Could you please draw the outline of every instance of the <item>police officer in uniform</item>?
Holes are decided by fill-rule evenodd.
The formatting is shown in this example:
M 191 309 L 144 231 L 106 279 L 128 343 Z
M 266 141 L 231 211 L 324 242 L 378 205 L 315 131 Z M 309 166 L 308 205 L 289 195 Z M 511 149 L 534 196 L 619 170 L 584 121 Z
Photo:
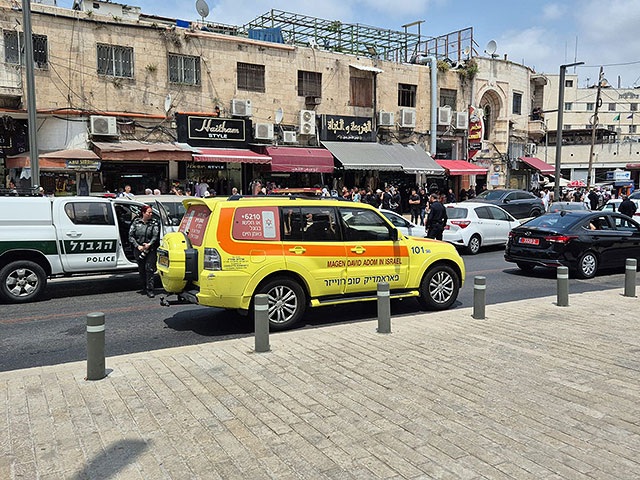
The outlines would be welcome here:
M 142 288 L 149 298 L 154 298 L 154 275 L 156 268 L 157 257 L 156 253 L 159 243 L 160 228 L 159 223 L 152 217 L 152 208 L 148 206 L 141 207 L 141 218 L 136 218 L 131 225 L 129 233 L 129 239 L 134 249 L 134 255 L 138 266 L 138 270 L 143 287 Z
M 444 227 L 448 219 L 445 208 L 439 199 L 439 195 L 433 194 L 430 197 L 430 208 L 426 222 L 427 232 L 427 238 L 442 240 Z

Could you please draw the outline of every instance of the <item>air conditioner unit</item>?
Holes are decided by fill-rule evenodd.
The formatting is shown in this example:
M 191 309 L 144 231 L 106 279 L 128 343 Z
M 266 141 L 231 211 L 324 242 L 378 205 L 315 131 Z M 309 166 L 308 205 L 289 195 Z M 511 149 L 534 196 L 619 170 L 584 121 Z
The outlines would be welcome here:
M 468 128 L 468 112 L 455 112 L 456 114 L 455 128 L 458 130 L 467 130 Z
M 90 132 L 92 136 L 118 136 L 118 133 L 116 119 L 115 117 L 103 116 L 90 116 Z
M 274 136 L 274 125 L 269 123 L 256 123 L 254 129 L 254 139 L 261 140 L 273 140 Z
M 378 122 L 378 126 L 380 126 L 389 127 L 394 126 L 394 113 L 392 112 L 388 112 L 380 111 L 379 114 Z
M 403 128 L 414 128 L 416 124 L 416 113 L 415 109 L 400 109 L 400 119 L 399 126 Z
M 322 97 L 316 96 L 307 96 L 306 95 L 305 100 L 306 105 L 320 105 L 322 101 Z
M 250 100 L 243 100 L 233 99 L 231 102 L 231 112 L 232 116 L 237 116 L 248 117 L 252 116 L 252 105 Z
M 537 145 L 534 143 L 528 143 L 527 142 L 525 151 L 527 155 L 535 155 L 537 151 Z
M 315 111 L 309 110 L 300 110 L 300 118 L 299 133 L 303 135 L 315 135 L 316 123 L 315 118 L 316 116 Z
M 452 111 L 450 107 L 446 106 L 444 107 L 439 107 L 437 112 L 438 118 L 438 126 L 447 126 L 451 125 L 452 115 Z
M 283 141 L 284 143 L 293 144 L 297 143 L 297 136 L 296 132 L 292 131 L 284 131 L 283 134 Z

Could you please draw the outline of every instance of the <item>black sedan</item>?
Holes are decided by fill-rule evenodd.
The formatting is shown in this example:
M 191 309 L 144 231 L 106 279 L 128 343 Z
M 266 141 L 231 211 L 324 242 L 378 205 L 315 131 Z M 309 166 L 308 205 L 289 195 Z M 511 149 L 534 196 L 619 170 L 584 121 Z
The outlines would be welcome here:
M 544 213 L 545 209 L 542 199 L 529 192 L 522 190 L 496 189 L 492 190 L 486 190 L 470 201 L 490 203 L 499 206 L 508 212 L 517 219 L 532 217 L 536 217 Z
M 626 257 L 640 259 L 640 225 L 628 217 L 615 213 L 583 211 L 562 211 L 541 216 L 513 229 L 510 233 L 505 252 L 505 260 L 516 263 L 521 270 L 531 270 L 536 266 L 554 267 L 567 266 L 581 278 L 593 278 L 600 267 L 618 268 L 624 266 Z

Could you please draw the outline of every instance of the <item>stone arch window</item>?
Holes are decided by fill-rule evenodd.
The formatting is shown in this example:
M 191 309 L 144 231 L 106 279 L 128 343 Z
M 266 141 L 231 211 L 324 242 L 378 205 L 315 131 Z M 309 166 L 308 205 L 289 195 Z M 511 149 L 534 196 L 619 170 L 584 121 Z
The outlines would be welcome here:
M 480 106 L 483 110 L 484 116 L 484 140 L 495 141 L 496 133 L 495 128 L 497 119 L 499 118 L 502 107 L 502 102 L 499 95 L 494 90 L 487 90 L 482 96 L 480 102 Z

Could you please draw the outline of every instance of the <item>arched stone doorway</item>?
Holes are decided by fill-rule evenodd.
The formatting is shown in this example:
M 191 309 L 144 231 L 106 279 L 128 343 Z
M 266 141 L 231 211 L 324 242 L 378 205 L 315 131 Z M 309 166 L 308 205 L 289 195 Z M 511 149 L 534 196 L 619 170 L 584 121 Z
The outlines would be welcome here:
M 479 106 L 483 109 L 484 131 L 484 139 L 495 143 L 497 139 L 496 133 L 497 133 L 496 125 L 497 127 L 497 121 L 500 116 L 502 108 L 502 102 L 498 93 L 493 90 L 488 90 L 482 95 Z

